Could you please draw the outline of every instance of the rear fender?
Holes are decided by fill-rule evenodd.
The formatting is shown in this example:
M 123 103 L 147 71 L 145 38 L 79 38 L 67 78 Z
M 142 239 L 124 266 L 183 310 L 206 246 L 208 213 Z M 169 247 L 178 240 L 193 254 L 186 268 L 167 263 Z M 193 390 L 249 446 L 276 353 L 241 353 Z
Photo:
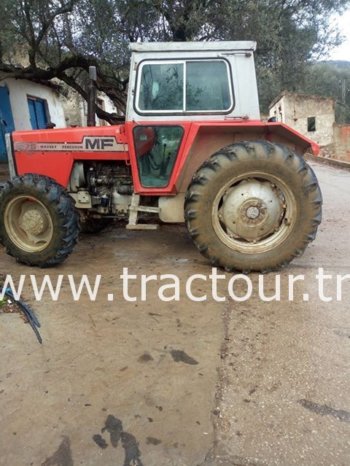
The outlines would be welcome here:
M 203 124 L 193 123 L 188 140 L 192 142 L 187 145 L 179 161 L 178 172 L 178 177 L 176 183 L 176 188 L 177 192 L 185 192 L 191 181 L 193 175 L 206 160 L 217 151 L 232 144 L 242 141 L 252 141 L 265 140 L 273 143 L 282 144 L 288 147 L 301 156 L 308 152 L 318 156 L 319 151 L 319 147 L 316 143 L 302 135 L 293 129 L 282 123 L 266 123 L 259 121 L 242 121 L 238 122 L 210 122 Z

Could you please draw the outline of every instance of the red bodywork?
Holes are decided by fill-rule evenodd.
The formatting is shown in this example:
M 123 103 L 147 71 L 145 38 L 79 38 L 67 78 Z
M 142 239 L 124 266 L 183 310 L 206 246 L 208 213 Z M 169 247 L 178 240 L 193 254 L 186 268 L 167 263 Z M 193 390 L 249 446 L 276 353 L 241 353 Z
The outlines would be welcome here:
M 74 162 L 79 161 L 122 161 L 131 166 L 135 192 L 144 195 L 173 195 L 180 191 L 184 191 L 193 173 L 213 152 L 235 141 L 250 140 L 265 140 L 287 144 L 301 154 L 309 151 L 316 155 L 320 152 L 318 145 L 286 125 L 279 123 L 265 123 L 260 121 L 241 120 L 187 121 L 144 122 L 140 123 L 130 122 L 116 126 L 91 127 L 13 132 L 14 158 L 17 174 L 35 173 L 51 177 L 64 187 L 68 185 Z M 139 179 L 133 134 L 133 128 L 140 125 L 145 126 L 145 133 L 148 137 L 148 141 L 137 147 L 139 154 L 147 151 L 152 132 L 151 126 L 183 126 L 184 134 L 174 168 L 168 185 L 164 188 L 146 188 L 142 186 Z M 188 166 L 188 157 L 195 158 L 198 162 Z M 102 142 L 91 142 L 91 138 L 100 138 Z

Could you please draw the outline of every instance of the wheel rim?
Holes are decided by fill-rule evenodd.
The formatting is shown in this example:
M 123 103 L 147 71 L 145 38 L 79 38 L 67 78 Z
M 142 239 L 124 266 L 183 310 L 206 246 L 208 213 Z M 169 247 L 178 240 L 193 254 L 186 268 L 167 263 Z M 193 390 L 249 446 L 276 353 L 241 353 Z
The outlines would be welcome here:
M 213 227 L 220 240 L 233 250 L 246 254 L 258 254 L 274 249 L 286 239 L 294 227 L 297 209 L 295 197 L 290 189 L 281 179 L 276 176 L 260 172 L 252 172 L 243 176 L 234 178 L 220 190 L 214 200 L 212 214 Z
M 45 205 L 34 197 L 22 195 L 16 197 L 10 201 L 5 210 L 4 221 L 5 228 L 9 238 L 17 247 L 26 252 L 33 253 L 42 251 L 48 246 L 52 239 L 54 230 L 52 220 L 49 212 Z

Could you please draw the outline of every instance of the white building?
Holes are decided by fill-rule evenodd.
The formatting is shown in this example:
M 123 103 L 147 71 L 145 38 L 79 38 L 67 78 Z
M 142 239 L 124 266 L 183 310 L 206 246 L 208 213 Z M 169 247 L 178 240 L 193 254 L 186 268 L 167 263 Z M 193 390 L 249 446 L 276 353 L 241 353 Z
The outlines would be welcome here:
M 50 127 L 58 128 L 80 126 L 85 126 L 87 122 L 87 104 L 83 98 L 75 91 L 63 85 L 63 89 L 65 96 L 59 94 L 57 90 L 59 86 L 49 83 L 37 83 L 27 80 L 18 80 L 0 75 L 0 162 L 6 162 L 7 158 L 5 142 L 5 134 L 17 130 L 23 130 L 42 129 Z M 99 93 L 97 97 L 97 102 L 100 107 L 109 113 L 121 114 L 107 96 Z M 96 118 L 96 122 L 97 126 L 108 125 L 106 121 Z
M 63 107 L 58 95 L 58 93 L 54 85 L 47 84 L 41 84 L 26 80 L 18 80 L 11 78 L 7 78 L 0 81 L 0 161 L 4 163 L 7 159 L 4 135 L 15 130 L 26 130 L 46 128 L 55 125 L 56 128 L 66 127 L 66 122 Z
M 286 91 L 277 96 L 271 104 L 269 108 L 269 118 L 273 118 L 277 121 L 284 123 L 323 146 L 330 145 L 333 141 L 333 127 L 335 123 L 334 100 L 330 98 L 286 92 Z

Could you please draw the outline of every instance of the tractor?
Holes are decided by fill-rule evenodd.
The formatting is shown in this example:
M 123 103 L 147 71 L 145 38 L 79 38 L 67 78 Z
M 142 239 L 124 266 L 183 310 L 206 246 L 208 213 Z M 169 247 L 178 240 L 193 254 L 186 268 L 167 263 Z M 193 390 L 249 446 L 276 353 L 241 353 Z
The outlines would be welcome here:
M 321 220 L 322 196 L 314 172 L 304 159 L 306 153 L 318 154 L 318 145 L 281 122 L 261 121 L 254 61 L 255 41 L 232 42 L 140 43 L 131 44 L 131 63 L 125 120 L 116 125 L 95 126 L 95 85 L 90 85 L 88 123 L 86 127 L 12 132 L 7 138 L 10 178 L 0 192 L 0 241 L 8 253 L 22 263 L 30 266 L 47 267 L 60 265 L 72 252 L 82 230 L 98 231 L 114 219 L 123 220 L 128 230 L 156 229 L 159 223 L 185 223 L 194 244 L 212 265 L 229 271 L 266 272 L 280 268 L 302 253 L 315 236 Z M 92 84 L 96 77 L 91 69 Z

